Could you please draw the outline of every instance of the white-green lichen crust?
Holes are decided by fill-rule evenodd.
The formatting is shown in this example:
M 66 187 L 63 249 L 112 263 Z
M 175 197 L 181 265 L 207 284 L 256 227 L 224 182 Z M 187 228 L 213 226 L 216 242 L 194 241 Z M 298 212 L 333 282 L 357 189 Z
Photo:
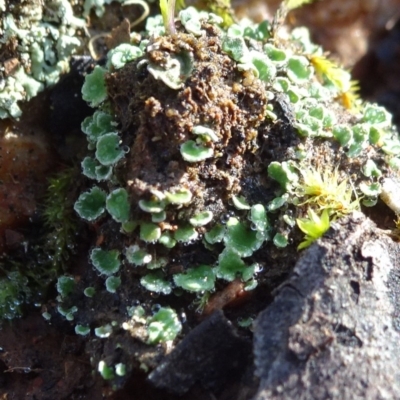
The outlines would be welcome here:
M 189 140 L 181 145 L 181 154 L 184 160 L 193 163 L 203 161 L 209 158 L 213 157 L 214 152 L 212 148 L 199 144 L 192 140 Z
M 113 330 L 112 326 L 111 324 L 108 324 L 101 326 L 94 329 L 95 336 L 96 336 L 103 339 L 106 338 L 107 338 L 112 334 Z
M 245 271 L 246 267 L 245 263 L 237 252 L 231 248 L 227 247 L 219 256 L 218 265 L 216 269 L 216 273 L 217 277 L 228 281 L 232 281 Z
M 260 248 L 266 238 L 258 231 L 247 226 L 236 218 L 230 218 L 227 223 L 227 227 L 225 237 L 224 235 L 224 240 L 226 247 L 230 248 L 237 252 L 241 257 L 247 257 L 251 256 L 254 252 Z
M 69 71 L 69 59 L 82 46 L 77 34 L 78 29 L 85 29 L 86 24 L 85 20 L 74 15 L 71 2 L 66 0 L 60 0 L 52 3 L 50 8 L 41 2 L 29 2 L 23 6 L 23 15 L 18 15 L 18 8 L 4 8 L 0 22 L 0 41 L 6 45 L 14 40 L 18 47 L 15 55 L 18 62 L 16 69 L 9 73 L 4 80 L 0 92 L 0 118 L 19 118 L 22 113 L 18 103 L 29 100 L 48 87 L 54 85 L 59 80 L 61 75 Z
M 107 67 L 110 68 L 111 66 L 116 69 L 122 68 L 126 63 L 130 62 L 139 57 L 142 56 L 143 52 L 139 47 L 135 46 L 125 43 L 124 43 L 109 51 L 107 55 Z

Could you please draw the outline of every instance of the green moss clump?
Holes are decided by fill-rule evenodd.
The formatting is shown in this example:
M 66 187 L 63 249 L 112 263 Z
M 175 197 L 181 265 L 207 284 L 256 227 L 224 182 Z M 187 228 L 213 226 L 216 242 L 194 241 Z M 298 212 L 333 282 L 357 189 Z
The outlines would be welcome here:
M 28 284 L 28 279 L 20 273 L 16 271 L 7 274 L 7 276 L 0 279 L 0 320 L 7 319 L 12 319 L 22 314 L 22 307 L 26 302 L 30 300 L 31 292 L 27 286 Z
M 76 245 L 76 232 L 78 225 L 78 219 L 73 209 L 75 192 L 71 189 L 77 177 L 77 169 L 73 167 L 65 168 L 65 169 L 49 179 L 47 191 L 43 204 L 43 218 L 45 230 L 45 241 L 44 250 L 54 269 L 57 271 L 65 270 Z
M 54 283 L 59 275 L 64 273 L 74 253 L 76 242 L 76 233 L 78 225 L 78 219 L 73 209 L 73 205 L 76 198 L 76 191 L 71 190 L 77 176 L 77 168 L 66 168 L 49 179 L 46 193 L 39 208 L 41 218 L 32 233 L 27 232 L 24 242 L 20 247 L 11 250 L 0 259 L 0 319 L 11 319 L 22 316 L 32 303 L 40 304 L 47 292 L 49 285 Z M 61 276 L 57 285 L 57 289 L 62 298 L 72 291 L 74 287 L 72 278 Z M 50 318 L 50 314 L 44 313 Z

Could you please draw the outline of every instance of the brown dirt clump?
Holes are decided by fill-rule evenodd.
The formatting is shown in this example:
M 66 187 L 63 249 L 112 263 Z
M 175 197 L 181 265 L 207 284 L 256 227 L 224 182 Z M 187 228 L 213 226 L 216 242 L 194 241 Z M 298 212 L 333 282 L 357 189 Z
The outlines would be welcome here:
M 257 79 L 246 79 L 246 73 L 238 71 L 235 62 L 221 51 L 221 40 L 216 29 L 208 24 L 206 36 L 197 38 L 190 34 L 182 33 L 172 36 L 156 38 L 151 45 L 155 49 L 148 54 L 151 61 L 161 63 L 165 53 L 173 54 L 189 53 L 193 59 L 193 67 L 192 74 L 178 91 L 170 88 L 156 80 L 142 65 L 140 59 L 109 75 L 108 80 L 108 91 L 122 125 L 122 141 L 131 148 L 124 169 L 124 173 L 134 199 L 141 198 L 152 190 L 169 191 L 182 186 L 192 191 L 196 199 L 192 212 L 203 209 L 211 204 L 220 205 L 212 210 L 215 216 L 225 211 L 220 201 L 224 202 L 233 194 L 237 194 L 241 189 L 241 180 L 244 174 L 250 174 L 258 168 L 257 163 L 252 165 L 252 154 L 257 148 L 257 130 L 265 118 L 265 109 L 267 102 L 265 85 Z M 218 137 L 218 141 L 212 144 L 215 156 L 205 162 L 191 164 L 183 160 L 180 151 L 180 145 L 189 139 L 191 130 L 196 125 L 206 126 L 212 129 Z

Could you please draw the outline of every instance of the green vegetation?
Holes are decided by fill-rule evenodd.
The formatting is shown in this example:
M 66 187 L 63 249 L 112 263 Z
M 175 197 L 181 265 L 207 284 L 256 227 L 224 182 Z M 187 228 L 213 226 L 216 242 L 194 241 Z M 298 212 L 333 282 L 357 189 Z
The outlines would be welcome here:
M 75 199 L 75 193 L 71 190 L 71 186 L 76 176 L 76 168 L 67 168 L 49 178 L 47 191 L 40 206 L 41 216 L 41 223 L 33 235 L 26 236 L 23 243 L 24 251 L 10 250 L 0 261 L 0 320 L 11 319 L 21 316 L 26 308 L 33 303 L 40 304 L 47 292 L 48 286 L 56 280 L 58 275 L 65 271 L 75 249 L 76 233 L 78 222 L 73 209 L 73 203 Z M 60 299 L 68 296 L 74 288 L 74 283 L 72 278 L 64 276 L 57 281 L 57 290 L 60 295 Z M 44 312 L 44 316 L 50 318 L 50 314 Z
M 90 258 L 94 266 L 100 273 L 108 276 L 118 272 L 119 268 L 120 268 L 119 253 L 117 250 L 103 250 L 99 248 L 94 248 L 90 254 Z
M 85 219 L 89 221 L 94 220 L 101 216 L 105 210 L 106 200 L 106 193 L 98 187 L 94 187 L 89 191 L 81 194 L 78 200 L 75 204 L 74 208 L 80 217 Z
M 76 232 L 78 224 L 77 218 L 73 208 L 73 203 L 75 194 L 71 189 L 77 175 L 77 168 L 73 167 L 67 167 L 48 180 L 47 192 L 43 202 L 43 211 L 42 215 L 44 224 L 45 232 L 44 240 L 45 244 L 43 249 L 47 258 L 50 262 L 53 269 L 59 273 L 62 270 L 66 270 L 71 254 L 74 250 L 76 241 Z
M 81 43 L 77 36 L 77 32 L 85 27 L 85 20 L 74 16 L 71 2 L 66 0 L 60 0 L 48 6 L 41 2 L 28 2 L 21 7 L 7 0 L 1 2 L 0 7 L 1 16 L 0 23 L 0 41 L 1 53 L 6 52 L 8 59 L 14 61 L 17 66 L 6 74 L 2 84 L 2 89 L 0 93 L 0 118 L 19 118 L 22 113 L 18 103 L 22 101 L 26 101 L 34 97 L 46 88 L 55 84 L 63 73 L 68 71 L 70 58 L 80 47 Z
M 278 19 L 257 24 L 229 20 L 229 4 L 218 2 L 218 15 L 189 7 L 179 12 L 176 25 L 174 1 L 162 1 L 161 16 L 149 17 L 139 43 L 120 45 L 110 51 L 104 67 L 97 66 L 85 79 L 81 95 L 94 109 L 93 115 L 82 122 L 82 131 L 86 135 L 88 150 L 80 165 L 87 184 L 77 196 L 73 208 L 79 218 L 90 226 L 93 238 L 87 259 L 92 267 L 77 277 L 62 275 L 57 282 L 57 310 L 86 340 L 112 340 L 126 331 L 145 346 L 174 341 L 182 330 L 180 316 L 168 305 L 177 303 L 187 312 L 190 300 L 204 308 L 213 293 L 238 283 L 244 292 L 266 286 L 267 277 L 287 273 L 297 254 L 324 235 L 334 221 L 364 206 L 374 206 L 380 197 L 398 214 L 400 209 L 396 195 L 397 183 L 389 180 L 393 169 L 400 169 L 400 142 L 387 112 L 377 105 L 361 103 L 354 94 L 354 85 L 349 74 L 327 58 L 320 47 L 312 43 L 306 28 L 295 28 L 287 38 L 277 40 Z M 132 365 L 102 356 L 93 360 L 104 379 L 115 381 L 131 373 Z M 64 201 L 53 197 L 45 214 L 51 227 L 68 216 Z M 4 281 L 3 298 L 17 298 L 24 280 L 7 275 Z M 60 226 L 59 249 L 68 248 L 74 229 L 69 223 Z M 310 1 L 288 1 L 280 10 L 282 16 L 289 10 Z M 56 265 L 67 259 L 68 252 L 53 256 Z M 64 193 L 61 178 L 54 182 L 55 193 Z M 247 317 L 241 324 L 246 327 L 251 323 Z M 96 11 L 101 12 L 104 2 L 99 2 Z M 261 275 L 264 270 L 274 270 L 271 274 Z
M 307 247 L 314 241 L 319 238 L 329 229 L 330 225 L 329 214 L 329 210 L 325 209 L 322 213 L 320 218 L 312 209 L 308 209 L 308 218 L 298 219 L 297 223 L 299 227 L 306 235 L 304 241 L 299 244 L 298 248 L 299 250 Z
M 22 314 L 22 306 L 25 302 L 30 300 L 31 292 L 28 286 L 28 279 L 20 273 L 16 271 L 9 273 L 0 280 L 0 319 L 12 319 Z
M 183 274 L 178 274 L 174 275 L 174 282 L 177 286 L 182 288 L 190 292 L 197 292 L 212 291 L 214 288 L 215 277 L 215 273 L 211 266 L 201 265 L 197 267 L 189 269 Z
M 170 308 L 161 308 L 154 316 L 149 319 L 147 328 L 148 334 L 148 343 L 153 344 L 174 340 L 180 332 L 182 328 L 181 324 L 175 311 Z

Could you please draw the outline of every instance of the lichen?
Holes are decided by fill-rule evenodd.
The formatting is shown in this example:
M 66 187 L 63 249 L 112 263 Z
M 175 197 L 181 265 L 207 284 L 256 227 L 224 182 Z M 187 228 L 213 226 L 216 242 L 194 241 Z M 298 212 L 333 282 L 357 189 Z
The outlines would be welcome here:
M 90 182 L 74 205 L 79 216 L 95 227 L 96 233 L 88 258 L 92 265 L 66 299 L 61 299 L 60 312 L 73 322 L 81 334 L 91 337 L 86 328 L 90 324 L 99 339 L 111 341 L 120 326 L 147 345 L 175 340 L 181 328 L 177 314 L 169 308 L 169 300 L 184 291 L 194 300 L 208 299 L 211 293 L 238 281 L 242 291 L 256 290 L 257 284 L 268 285 L 264 272 L 281 277 L 290 270 L 300 251 L 326 233 L 332 221 L 363 206 L 372 206 L 388 188 L 379 181 L 397 173 L 392 166 L 399 165 L 400 143 L 388 113 L 378 105 L 357 103 L 350 111 L 342 101 L 344 93 L 352 87 L 350 75 L 337 66 L 336 74 L 332 75 L 333 64 L 321 58 L 322 50 L 311 42 L 305 28 L 295 29 L 288 39 L 276 38 L 276 28 L 267 22 L 261 24 L 233 25 L 224 30 L 219 17 L 190 8 L 179 15 L 175 35 L 161 35 L 160 18 L 149 20 L 138 49 L 107 64 L 99 77 L 96 71 L 87 76 L 83 91 L 86 100 L 98 109 L 81 126 L 88 139 L 88 153 L 82 164 L 83 173 Z M 151 305 L 143 301 L 140 316 L 129 315 L 132 306 L 153 295 L 168 307 L 151 316 Z M 115 379 L 116 369 L 98 359 L 100 372 L 105 379 Z M 109 312 L 108 305 L 116 296 L 121 313 Z M 95 171 L 99 166 L 110 167 L 105 175 Z M 124 365 L 126 374 L 134 368 L 131 364 Z M 86 293 L 90 287 L 95 287 L 89 300 Z M 183 299 L 181 305 L 186 311 L 191 309 Z M 74 298 L 84 300 L 75 305 Z M 100 86 L 102 97 L 95 92 Z M 119 53 L 114 50 L 109 60 Z
M 0 21 L 0 89 L 0 119 L 9 118 L 18 118 L 22 115 L 21 103 L 28 101 L 47 88 L 52 86 L 58 82 L 61 76 L 69 71 L 69 64 L 72 56 L 77 53 L 83 54 L 83 48 L 89 34 L 90 23 L 89 19 L 92 9 L 98 17 L 102 17 L 105 11 L 105 5 L 111 4 L 111 0 L 82 0 L 74 2 L 67 0 L 52 0 L 44 2 L 35 0 L 25 0 L 16 3 L 10 0 L 1 0 L 0 5 L 1 16 Z M 133 58 L 139 49 L 129 45 L 123 45 L 109 53 L 109 62 L 116 67 Z M 122 5 L 139 4 L 144 10 L 143 15 L 131 25 L 138 24 L 148 13 L 148 4 L 143 0 L 117 0 Z M 101 102 L 101 87 L 96 100 Z M 97 75 L 101 74 L 101 69 L 98 65 Z
M 70 56 L 81 46 L 81 42 L 77 35 L 77 30 L 85 28 L 85 20 L 74 16 L 71 3 L 66 0 L 58 0 L 45 3 L 33 1 L 21 3 L 18 7 L 5 0 L 4 13 L 0 21 L 0 46 L 5 68 L 2 68 L 0 79 L 1 84 L 0 105 L 0 118 L 14 117 L 18 118 L 22 112 L 17 102 L 29 100 L 47 87 L 55 84 L 63 73 L 68 71 Z

